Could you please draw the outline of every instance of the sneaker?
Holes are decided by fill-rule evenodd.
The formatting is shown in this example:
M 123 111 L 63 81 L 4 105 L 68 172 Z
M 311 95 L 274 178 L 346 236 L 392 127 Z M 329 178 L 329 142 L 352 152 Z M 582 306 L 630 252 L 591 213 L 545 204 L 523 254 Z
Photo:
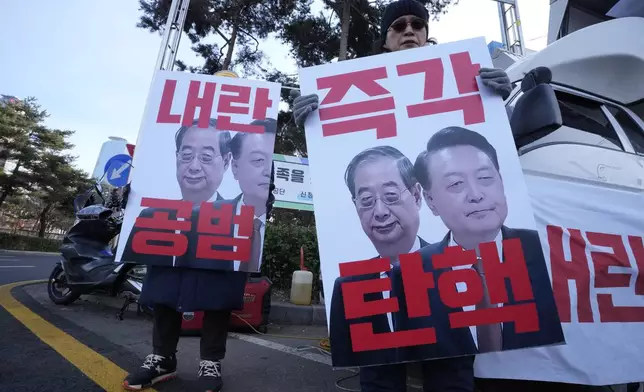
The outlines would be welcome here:
M 198 384 L 201 390 L 207 392 L 220 392 L 223 386 L 223 381 L 221 375 L 221 362 L 217 361 L 201 360 L 198 375 Z
M 124 389 L 131 391 L 139 391 L 148 388 L 157 383 L 171 379 L 176 378 L 176 371 L 177 363 L 176 356 L 168 357 L 153 354 L 149 354 L 146 358 L 142 366 L 138 371 L 127 376 L 127 377 L 123 382 Z

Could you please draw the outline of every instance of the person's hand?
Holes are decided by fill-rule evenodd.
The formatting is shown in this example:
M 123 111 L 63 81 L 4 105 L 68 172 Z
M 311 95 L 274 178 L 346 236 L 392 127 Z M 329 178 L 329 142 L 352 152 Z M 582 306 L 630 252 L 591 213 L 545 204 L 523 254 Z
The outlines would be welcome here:
M 502 97 L 504 100 L 508 98 L 513 88 L 509 78 L 507 74 L 504 70 L 496 68 L 480 68 L 479 73 L 481 80 L 484 85 L 488 87 L 496 94 Z
M 309 114 L 318 108 L 318 101 L 319 99 L 317 94 L 313 94 L 309 95 L 301 96 L 299 90 L 291 90 L 290 96 L 294 98 L 293 105 L 293 117 L 294 121 L 297 126 L 303 126 Z

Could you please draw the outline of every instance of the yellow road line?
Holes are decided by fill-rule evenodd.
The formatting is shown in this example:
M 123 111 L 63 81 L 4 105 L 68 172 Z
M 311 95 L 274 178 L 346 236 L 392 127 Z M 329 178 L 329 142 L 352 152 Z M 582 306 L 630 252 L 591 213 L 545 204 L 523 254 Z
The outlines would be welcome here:
M 0 305 L 25 326 L 41 340 L 51 347 L 103 389 L 109 392 L 123 392 L 122 380 L 127 376 L 127 372 L 115 364 L 42 318 L 17 301 L 11 294 L 11 290 L 16 287 L 30 284 L 48 282 L 44 280 L 19 282 L 0 286 Z M 156 392 L 153 388 L 146 391 Z

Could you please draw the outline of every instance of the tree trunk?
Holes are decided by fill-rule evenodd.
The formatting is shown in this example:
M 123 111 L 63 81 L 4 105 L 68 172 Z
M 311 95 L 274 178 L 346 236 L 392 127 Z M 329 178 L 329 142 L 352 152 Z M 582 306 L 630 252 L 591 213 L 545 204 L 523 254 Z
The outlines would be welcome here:
M 0 207 L 1 209 L 2 205 L 6 199 L 9 193 L 9 191 L 5 189 L 2 189 L 2 193 L 0 195 Z
M 39 216 L 39 224 L 38 237 L 40 238 L 44 238 L 46 232 L 47 224 L 47 217 L 51 208 L 51 204 L 49 204 L 45 206 L 45 207 L 41 212 Z
M 9 195 L 12 191 L 11 186 L 13 182 L 13 178 L 12 177 L 17 173 L 21 166 L 22 162 L 18 160 L 15 167 L 12 172 L 11 176 L 7 178 L 6 183 L 1 189 L 0 198 L 0 208 L 1 208 L 4 202 Z
M 233 53 L 237 35 L 238 33 L 238 27 L 236 23 L 233 26 L 232 32 L 230 38 L 228 42 L 228 45 L 226 57 L 222 66 L 222 70 L 229 70 L 232 60 Z
M 342 61 L 347 59 L 349 30 L 350 25 L 351 3 L 352 0 L 344 0 L 343 5 L 341 17 L 341 37 L 338 61 Z

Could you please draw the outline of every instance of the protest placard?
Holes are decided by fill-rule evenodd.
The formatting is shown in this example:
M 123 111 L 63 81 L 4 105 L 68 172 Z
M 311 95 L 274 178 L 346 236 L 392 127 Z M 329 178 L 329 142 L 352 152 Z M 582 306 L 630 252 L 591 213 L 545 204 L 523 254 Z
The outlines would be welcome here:
M 158 71 L 154 76 L 147 102 L 132 164 L 131 191 L 120 236 L 125 240 L 118 245 L 117 260 L 164 266 L 255 272 L 260 270 L 262 248 L 266 224 L 266 204 L 269 194 L 272 158 L 275 140 L 280 84 L 251 80 L 176 72 Z
M 483 38 L 300 69 L 301 94 L 319 94 L 321 107 L 308 118 L 305 125 L 314 200 L 314 207 L 334 367 L 375 365 L 476 354 L 564 343 L 563 334 L 526 186 L 502 100 L 479 84 L 478 68 L 492 66 Z

